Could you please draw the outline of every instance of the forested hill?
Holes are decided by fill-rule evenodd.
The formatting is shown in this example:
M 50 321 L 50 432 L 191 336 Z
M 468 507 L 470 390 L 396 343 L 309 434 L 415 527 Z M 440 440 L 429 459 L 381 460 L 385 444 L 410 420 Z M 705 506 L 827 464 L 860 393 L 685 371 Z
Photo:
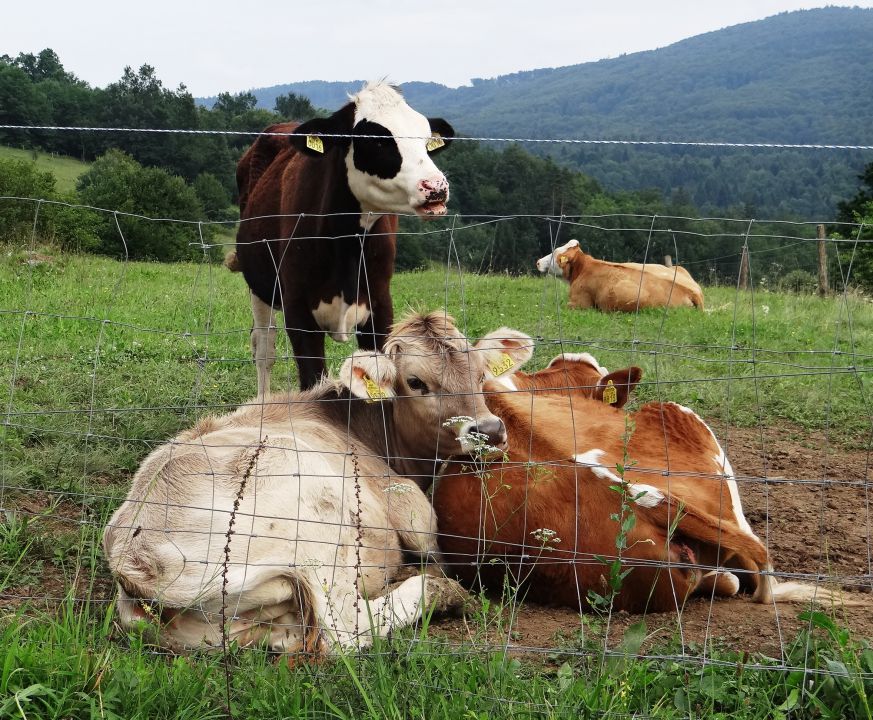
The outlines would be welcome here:
M 668 47 L 580 65 L 516 73 L 488 80 L 474 79 L 472 86 L 453 89 L 433 83 L 408 83 L 403 88 L 412 105 L 424 112 L 448 117 L 462 134 L 467 136 L 848 144 L 873 145 L 873 9 L 830 7 L 787 13 L 686 39 Z M 837 201 L 857 188 L 857 175 L 873 154 L 847 151 L 793 151 L 571 146 L 547 146 L 550 155 L 595 177 L 610 189 L 650 187 L 687 196 L 702 209 L 746 206 L 749 211 L 773 217 L 831 215 Z M 292 92 L 305 95 L 316 105 L 334 109 L 362 84 L 360 80 L 344 83 L 313 82 L 290 84 L 252 91 L 267 108 L 278 94 Z

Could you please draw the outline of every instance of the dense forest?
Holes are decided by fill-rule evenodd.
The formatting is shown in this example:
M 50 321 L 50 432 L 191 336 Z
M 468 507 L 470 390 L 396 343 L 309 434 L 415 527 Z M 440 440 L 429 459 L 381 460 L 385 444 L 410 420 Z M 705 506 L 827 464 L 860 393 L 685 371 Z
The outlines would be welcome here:
M 474 79 L 469 87 L 450 88 L 433 83 L 408 83 L 402 88 L 412 104 L 426 113 L 446 116 L 462 134 L 472 137 L 614 139 L 809 144 L 873 145 L 873 9 L 830 7 L 782 14 L 686 39 L 664 48 L 574 66 L 530 71 L 489 79 Z M 838 202 L 856 190 L 858 173 L 873 159 L 872 152 L 671 147 L 542 145 L 530 143 L 524 149 L 551 153 L 558 162 L 596 178 L 609 191 L 657 187 L 665 196 L 683 192 L 704 214 L 746 204 L 757 217 L 806 219 L 831 217 Z M 361 84 L 357 81 L 344 83 L 305 82 L 251 91 L 261 103 L 272 103 L 277 93 L 293 92 L 307 96 L 314 104 L 333 108 Z
M 71 195 L 57 191 L 53 178 L 25 161 L 0 160 L 0 195 L 51 199 L 120 211 L 119 215 L 51 205 L 41 206 L 36 215 L 40 232 L 65 247 L 119 256 L 171 260 L 193 257 L 212 242 L 216 227 L 197 221 L 234 222 L 235 165 L 257 131 L 282 119 L 302 120 L 328 112 L 303 95 L 290 91 L 274 95 L 272 109 L 259 107 L 255 92 L 221 93 L 209 107 L 197 103 L 185 87 L 165 88 L 152 67 L 125 68 L 119 81 L 95 89 L 68 72 L 55 52 L 47 50 L 0 57 L 0 124 L 235 131 L 241 134 L 177 134 L 1 129 L 0 144 L 77 157 L 90 163 Z M 666 192 L 656 189 L 618 190 L 575 169 L 564 158 L 535 155 L 519 143 L 496 145 L 461 139 L 438 162 L 452 182 L 451 217 L 424 225 L 414 219 L 403 219 L 397 267 L 407 270 L 433 262 L 457 264 L 471 271 L 532 272 L 533 261 L 559 242 L 575 236 L 593 254 L 611 260 L 659 260 L 668 253 L 707 282 L 735 278 L 744 240 L 759 255 L 761 274 L 777 280 L 796 271 L 806 274 L 815 264 L 811 243 L 801 252 L 783 253 L 783 246 L 799 247 L 815 235 L 813 224 L 787 225 L 748 221 L 760 215 L 767 178 L 746 168 L 746 195 L 727 193 L 718 215 L 741 220 L 704 220 L 695 194 L 731 169 L 738 176 L 743 169 L 741 159 L 700 154 L 703 171 L 686 162 L 685 181 Z M 34 225 L 34 204 L 0 200 L 0 240 L 28 237 Z M 831 198 L 845 222 L 858 222 L 869 215 L 865 191 L 854 176 L 849 192 Z M 190 221 L 186 224 L 148 221 L 134 215 Z M 623 174 L 632 173 L 629 148 L 627 159 L 616 161 Z M 783 150 L 772 158 L 792 156 Z

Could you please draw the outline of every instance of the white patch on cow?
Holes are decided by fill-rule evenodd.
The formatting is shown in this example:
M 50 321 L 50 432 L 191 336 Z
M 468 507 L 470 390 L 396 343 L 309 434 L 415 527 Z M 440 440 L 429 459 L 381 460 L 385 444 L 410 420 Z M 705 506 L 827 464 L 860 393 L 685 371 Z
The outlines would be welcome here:
M 590 468 L 595 476 L 621 485 L 622 479 L 600 462 L 606 454 L 602 449 L 594 449 L 575 455 L 573 459 L 576 463 Z M 639 483 L 628 484 L 628 492 L 631 497 L 641 496 L 635 500 L 636 504 L 645 507 L 654 507 L 664 500 L 664 494 L 656 488 L 650 485 Z
M 741 530 L 753 537 L 759 539 L 752 529 L 744 515 L 741 501 L 733 469 L 714 433 L 705 421 L 691 409 L 676 403 L 669 403 L 687 414 L 693 415 L 708 432 L 717 450 L 717 454 L 713 457 L 718 473 L 724 476 L 729 492 L 732 508 L 737 524 Z
M 661 503 L 665 497 L 663 493 L 653 486 L 645 484 L 635 483 L 629 485 L 628 490 L 630 497 L 636 497 L 635 503 L 644 507 L 654 507 Z
M 426 216 L 446 214 L 445 204 L 426 212 L 421 210 L 427 200 L 425 187 L 444 189 L 448 200 L 448 181 L 429 156 L 426 147 L 431 135 L 431 128 L 427 118 L 409 106 L 398 91 L 385 82 L 377 82 L 368 84 L 351 99 L 355 105 L 354 123 L 365 119 L 383 125 L 393 136 L 402 159 L 400 170 L 393 178 L 381 178 L 355 168 L 352 146 L 345 157 L 349 187 L 361 205 L 363 227 L 371 225 L 379 215 L 387 213 L 416 213 Z
M 493 377 L 489 380 L 490 383 L 498 385 L 507 390 L 514 391 L 519 390 L 514 382 L 512 374 L 504 374 L 504 375 Z
M 312 314 L 319 327 L 326 332 L 335 340 L 339 342 L 346 342 L 355 331 L 355 327 L 363 324 L 370 318 L 370 309 L 363 303 L 348 304 L 341 294 L 334 297 L 330 303 L 321 301 Z
M 603 377 L 608 374 L 608 370 L 599 364 L 595 357 L 589 353 L 584 352 L 582 353 L 563 353 L 552 360 L 547 367 L 551 367 L 560 360 L 564 360 L 568 362 L 577 362 L 586 363 L 590 365 Z
M 614 473 L 603 465 L 601 461 L 606 454 L 604 450 L 598 449 L 593 449 L 583 453 L 577 454 L 573 458 L 576 463 L 590 468 L 594 474 L 602 479 L 607 479 L 614 482 L 621 483 L 621 479 Z
M 572 247 L 578 247 L 579 244 L 577 239 L 572 239 L 556 249 L 551 253 L 542 257 L 536 262 L 536 266 L 539 272 L 544 273 L 548 272 L 556 276 L 562 276 L 562 270 L 555 261 L 558 255 L 562 254 Z

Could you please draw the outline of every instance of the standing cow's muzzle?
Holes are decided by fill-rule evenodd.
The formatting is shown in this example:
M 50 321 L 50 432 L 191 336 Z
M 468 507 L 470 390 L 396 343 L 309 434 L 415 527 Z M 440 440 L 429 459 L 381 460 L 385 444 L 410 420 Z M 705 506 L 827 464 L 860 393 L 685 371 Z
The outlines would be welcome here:
M 418 183 L 418 191 L 422 201 L 415 208 L 416 213 L 421 217 L 426 219 L 445 215 L 447 211 L 447 204 L 449 197 L 449 184 L 446 178 L 440 174 L 440 176 L 422 180 Z

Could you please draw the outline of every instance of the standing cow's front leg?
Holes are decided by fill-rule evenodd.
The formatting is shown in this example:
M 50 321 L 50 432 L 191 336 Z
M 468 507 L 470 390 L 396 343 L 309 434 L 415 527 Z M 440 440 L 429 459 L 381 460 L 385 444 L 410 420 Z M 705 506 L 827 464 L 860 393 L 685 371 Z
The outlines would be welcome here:
M 325 332 L 318 327 L 311 315 L 296 315 L 290 314 L 286 311 L 284 315 L 285 319 L 286 331 L 291 342 L 298 370 L 300 387 L 303 390 L 313 387 L 319 383 L 326 374 L 325 351 Z

